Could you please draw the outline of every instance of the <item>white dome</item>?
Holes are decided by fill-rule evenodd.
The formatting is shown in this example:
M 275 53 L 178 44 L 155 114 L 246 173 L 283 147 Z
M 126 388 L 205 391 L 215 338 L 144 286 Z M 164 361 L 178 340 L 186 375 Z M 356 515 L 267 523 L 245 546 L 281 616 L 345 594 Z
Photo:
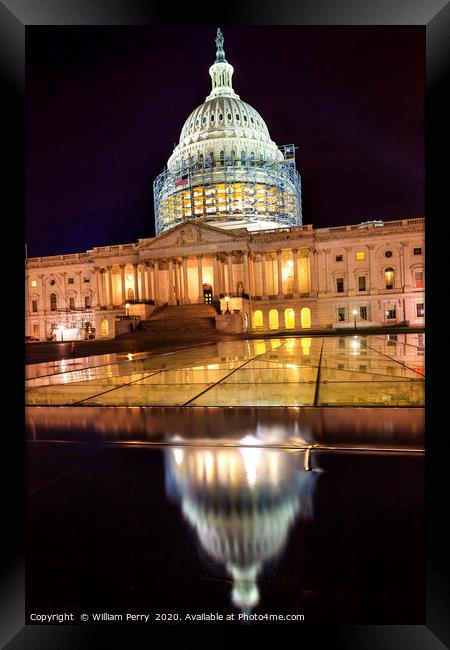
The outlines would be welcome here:
M 186 163 L 190 159 L 196 161 L 201 154 L 206 160 L 212 154 L 217 161 L 222 151 L 225 157 L 232 155 L 240 159 L 242 152 L 249 158 L 253 155 L 255 159 L 269 162 L 282 161 L 284 156 L 271 139 L 266 124 L 259 113 L 236 94 L 232 87 L 233 67 L 225 60 L 223 50 L 218 48 L 216 62 L 208 69 L 212 80 L 212 90 L 204 102 L 193 111 L 186 120 L 182 129 L 179 142 L 168 161 L 168 170 L 175 171 L 178 166 Z

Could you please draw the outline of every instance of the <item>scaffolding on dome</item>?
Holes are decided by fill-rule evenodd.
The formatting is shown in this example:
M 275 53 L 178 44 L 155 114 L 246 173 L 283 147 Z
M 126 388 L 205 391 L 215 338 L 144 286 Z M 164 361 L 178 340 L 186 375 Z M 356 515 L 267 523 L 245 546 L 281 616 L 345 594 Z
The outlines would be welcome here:
M 295 145 L 287 145 L 280 148 L 285 158 L 280 162 L 269 162 L 252 158 L 223 158 L 218 161 L 207 158 L 197 161 L 183 161 L 176 174 L 166 168 L 154 181 L 154 199 L 156 234 L 160 234 L 183 222 L 202 222 L 226 228 L 241 227 L 251 228 L 253 223 L 255 229 L 298 226 L 302 225 L 301 196 L 301 178 L 295 166 Z

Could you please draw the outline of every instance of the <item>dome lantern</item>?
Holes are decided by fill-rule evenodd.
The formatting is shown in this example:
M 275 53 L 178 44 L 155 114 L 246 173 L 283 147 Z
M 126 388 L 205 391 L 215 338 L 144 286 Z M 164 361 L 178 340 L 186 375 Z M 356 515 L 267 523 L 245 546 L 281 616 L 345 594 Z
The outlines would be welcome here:
M 217 49 L 216 50 L 216 59 L 214 64 L 210 67 L 209 71 L 212 81 L 212 90 L 210 94 L 207 98 L 207 101 L 219 96 L 229 96 L 238 98 L 232 87 L 232 76 L 234 72 L 233 66 L 226 61 L 225 54 L 223 47 L 224 42 L 224 38 L 219 27 L 215 41 Z

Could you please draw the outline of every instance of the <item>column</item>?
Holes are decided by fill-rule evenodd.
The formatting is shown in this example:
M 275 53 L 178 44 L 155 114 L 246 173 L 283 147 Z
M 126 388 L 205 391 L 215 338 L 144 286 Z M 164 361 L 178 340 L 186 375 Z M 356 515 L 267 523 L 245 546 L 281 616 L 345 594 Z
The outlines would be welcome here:
M 126 293 L 125 272 L 125 265 L 121 263 L 120 267 L 121 281 L 121 288 L 122 304 L 125 304 L 127 300 L 126 299 Z
M 250 296 L 249 281 L 249 267 L 248 252 L 244 250 L 243 255 L 243 262 L 244 284 L 244 293 L 245 293 Z
M 159 286 L 159 260 L 157 259 L 155 260 L 154 261 L 154 268 L 153 272 L 154 280 L 154 297 L 155 305 L 160 304 L 161 300 L 160 301 Z
M 108 304 L 111 309 L 113 306 L 113 298 L 112 277 L 112 268 L 111 266 L 107 266 L 107 278 L 108 284 L 109 300 Z
M 375 248 L 375 244 L 369 244 L 367 247 L 369 251 L 369 272 L 368 285 L 368 289 L 371 294 L 375 294 L 378 293 L 378 289 L 376 288 L 373 280 L 374 266 L 373 252 Z
M 294 276 L 294 282 L 293 293 L 294 297 L 298 297 L 299 295 L 299 286 L 298 263 L 298 249 L 292 249 L 293 260 Z
M 80 308 L 83 309 L 84 307 L 83 296 L 82 281 L 81 279 L 82 273 L 81 271 L 77 271 L 78 278 L 79 292 L 80 296 L 79 303 Z
M 29 304 L 29 290 L 28 286 L 29 280 L 29 275 L 25 275 L 25 312 L 27 316 L 30 311 L 31 313 L 31 307 Z
M 169 258 L 168 262 L 169 270 L 169 282 L 168 280 L 169 288 L 169 305 L 173 305 L 177 303 L 176 302 L 174 296 L 174 282 L 173 263 L 173 259 Z
M 44 274 L 39 275 L 41 282 L 41 286 L 42 292 L 41 290 L 42 300 L 42 309 L 45 314 L 46 308 L 46 292 L 45 287 Z
M 213 279 L 213 295 L 215 298 L 218 297 L 219 293 L 218 288 L 218 278 L 217 257 L 217 253 L 213 253 L 212 256 Z
M 97 306 L 100 307 L 102 306 L 101 282 L 101 269 L 97 266 L 95 270 L 96 272 L 96 278 L 97 298 Z
M 254 253 L 250 253 L 249 256 L 249 293 L 252 297 L 256 295 L 256 288 L 254 262 Z
M 154 295 L 152 285 L 152 280 L 151 265 L 149 261 L 147 261 L 146 264 L 147 286 L 148 295 L 148 299 L 154 301 Z
M 350 271 L 350 253 L 352 249 L 353 248 L 349 246 L 345 247 L 346 252 L 347 270 L 347 294 L 350 295 L 355 295 L 355 291 L 354 280 L 353 272 Z
M 177 259 L 175 259 L 174 262 L 174 273 L 175 295 L 175 304 L 177 304 L 181 303 L 181 289 L 179 279 L 179 263 Z
M 137 263 L 133 263 L 134 273 L 134 296 L 135 300 L 139 300 L 139 295 L 138 276 L 138 265 Z
M 261 251 L 261 255 L 262 289 L 262 298 L 263 300 L 267 299 L 267 256 L 265 251 L 263 251 L 262 253 Z
M 282 298 L 284 296 L 283 292 L 282 273 L 282 262 L 281 257 L 282 253 L 281 249 L 276 251 L 277 258 L 277 262 L 278 284 L 278 298 Z
M 312 246 L 309 249 L 310 273 L 311 280 L 310 293 L 317 297 L 319 290 L 318 260 L 318 252 Z
M 403 276 L 402 285 L 402 292 L 409 291 L 413 288 L 410 283 L 410 276 L 409 269 L 407 269 L 407 265 L 406 260 L 409 242 L 407 241 L 400 242 L 401 246 L 400 250 L 401 268 Z
M 183 303 L 186 304 L 190 304 L 189 294 L 188 273 L 188 267 L 187 265 L 188 259 L 187 255 L 182 258 L 183 266 L 183 270 L 184 292 L 184 296 Z
M 329 253 L 331 249 L 323 249 L 324 257 L 325 278 L 325 293 L 328 293 L 329 282 L 328 273 L 328 253 Z
M 198 254 L 197 256 L 198 278 L 198 302 L 199 304 L 203 303 L 204 299 L 203 292 L 203 285 L 202 264 L 202 254 Z
M 233 281 L 232 255 L 233 254 L 229 252 L 228 254 L 227 252 L 227 259 L 228 281 L 228 293 L 230 297 L 235 293 Z
M 141 280 L 142 296 L 145 300 L 149 299 L 148 295 L 149 289 L 147 283 L 147 276 L 146 267 L 145 263 L 142 263 L 140 267 L 141 273 Z

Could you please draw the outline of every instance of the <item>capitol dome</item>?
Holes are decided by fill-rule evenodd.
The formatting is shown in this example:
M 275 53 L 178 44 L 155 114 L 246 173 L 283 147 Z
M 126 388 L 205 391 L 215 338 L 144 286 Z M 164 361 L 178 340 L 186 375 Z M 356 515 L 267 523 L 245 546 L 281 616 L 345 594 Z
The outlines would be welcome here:
M 223 228 L 245 228 L 253 230 L 301 225 L 300 177 L 295 167 L 295 147 L 290 145 L 282 150 L 271 140 L 267 126 L 259 113 L 237 95 L 232 86 L 233 66 L 226 61 L 223 46 L 224 40 L 219 28 L 216 39 L 216 60 L 209 70 L 212 82 L 212 90 L 203 103 L 190 113 L 182 128 L 179 141 L 168 161 L 167 168 L 154 182 L 156 231 L 157 235 L 181 222 L 190 220 L 201 221 Z

